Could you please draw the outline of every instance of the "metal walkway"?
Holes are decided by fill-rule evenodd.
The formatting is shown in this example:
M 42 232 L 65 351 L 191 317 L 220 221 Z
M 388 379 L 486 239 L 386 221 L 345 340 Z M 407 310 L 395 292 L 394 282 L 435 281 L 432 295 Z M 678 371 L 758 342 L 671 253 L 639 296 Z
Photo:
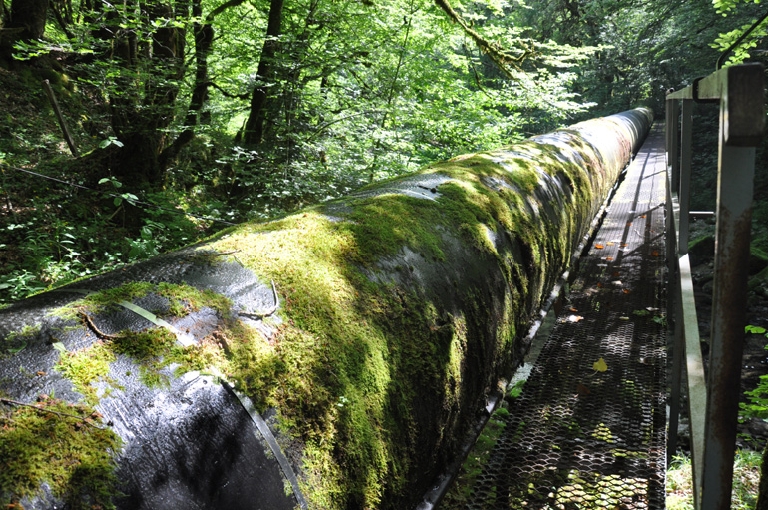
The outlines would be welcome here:
M 574 509 L 599 508 L 622 509 L 664 509 L 666 336 L 664 322 L 664 219 L 665 171 L 663 127 L 655 126 L 625 175 L 590 248 L 582 258 L 570 291 L 569 302 L 564 306 L 520 396 L 510 404 L 506 425 L 481 475 L 476 480 L 468 509 L 514 509 L 531 508 Z

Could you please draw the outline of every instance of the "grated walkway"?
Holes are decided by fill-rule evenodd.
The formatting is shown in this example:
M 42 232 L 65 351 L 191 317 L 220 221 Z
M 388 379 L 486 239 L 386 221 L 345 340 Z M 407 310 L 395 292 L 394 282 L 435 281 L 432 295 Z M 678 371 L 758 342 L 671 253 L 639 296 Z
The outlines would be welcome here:
M 510 403 L 506 426 L 475 486 L 468 509 L 519 509 L 524 508 L 583 509 L 587 508 L 664 509 L 666 417 L 665 396 L 666 335 L 664 323 L 664 226 L 665 168 L 663 126 L 656 125 L 625 174 L 591 246 L 581 258 L 570 294 L 519 398 Z

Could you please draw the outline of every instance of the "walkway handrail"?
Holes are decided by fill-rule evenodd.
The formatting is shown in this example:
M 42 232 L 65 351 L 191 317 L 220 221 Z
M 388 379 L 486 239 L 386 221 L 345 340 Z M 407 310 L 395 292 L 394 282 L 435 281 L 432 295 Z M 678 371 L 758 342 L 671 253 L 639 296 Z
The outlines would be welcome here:
M 747 290 L 755 152 L 755 147 L 762 141 L 764 126 L 764 73 L 762 64 L 745 64 L 722 69 L 708 76 L 694 81 L 693 85 L 666 95 L 667 187 L 667 259 L 669 264 L 668 309 L 674 322 L 674 339 L 672 389 L 670 411 L 668 455 L 673 455 L 676 449 L 682 366 L 686 363 L 695 509 L 730 509 L 730 502 L 739 401 Z M 715 251 L 711 330 L 708 368 L 705 379 L 688 254 L 690 180 L 691 174 L 692 108 L 694 102 L 720 103 L 720 114 Z

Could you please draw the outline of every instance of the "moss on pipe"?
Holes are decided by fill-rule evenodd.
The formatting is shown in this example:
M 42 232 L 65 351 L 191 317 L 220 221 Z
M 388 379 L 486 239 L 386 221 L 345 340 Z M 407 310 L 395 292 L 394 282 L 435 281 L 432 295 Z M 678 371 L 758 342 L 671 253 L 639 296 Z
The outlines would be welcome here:
M 250 364 L 242 364 L 237 376 L 246 391 L 252 379 L 259 379 L 259 401 L 278 409 L 286 429 L 304 442 L 304 491 L 317 508 L 401 508 L 412 505 L 451 457 L 498 379 L 514 370 L 527 346 L 517 343 L 533 315 L 565 267 L 603 201 L 650 125 L 650 111 L 638 110 L 590 121 L 502 149 L 459 157 L 427 167 L 415 176 L 374 186 L 334 203 L 315 207 L 277 221 L 234 228 L 204 247 L 223 252 L 240 249 L 239 258 L 261 278 L 274 280 L 285 304 L 279 313 L 283 321 L 272 339 L 277 365 L 271 385 Z
M 520 341 L 532 317 L 571 258 L 608 193 L 650 126 L 650 111 L 642 109 L 579 124 L 502 149 L 463 156 L 429 166 L 415 175 L 370 186 L 345 199 L 310 208 L 271 222 L 244 224 L 219 234 L 199 248 L 197 265 L 216 265 L 222 259 L 212 254 L 236 252 L 237 259 L 263 282 L 274 282 L 281 306 L 267 328 L 258 328 L 226 309 L 228 300 L 209 291 L 164 287 L 168 298 L 204 302 L 217 309 L 219 324 L 212 341 L 183 350 L 166 342 L 146 343 L 161 350 L 146 352 L 107 342 L 108 354 L 134 357 L 149 377 L 173 362 L 186 371 L 213 364 L 261 407 L 276 409 L 282 429 L 298 444 L 302 459 L 301 483 L 312 508 L 413 508 L 440 470 L 451 460 L 500 377 L 511 374 L 528 347 Z M 131 284 L 87 298 L 78 305 L 100 307 L 147 292 L 160 293 L 159 285 Z M 100 397 L 87 389 L 94 382 L 71 376 L 86 401 L 93 403 Z

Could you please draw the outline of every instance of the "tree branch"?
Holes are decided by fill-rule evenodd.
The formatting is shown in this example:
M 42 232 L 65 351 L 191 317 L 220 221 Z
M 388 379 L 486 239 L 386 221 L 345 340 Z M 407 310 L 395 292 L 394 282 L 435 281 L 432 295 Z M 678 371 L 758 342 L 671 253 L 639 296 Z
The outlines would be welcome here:
M 30 404 L 6 398 L 0 398 L 0 402 L 10 405 L 26 407 L 30 408 L 42 413 L 48 413 L 64 417 L 76 419 L 95 428 L 98 428 L 104 430 L 105 428 L 97 425 L 90 420 L 94 418 L 93 414 L 90 416 L 82 416 L 53 410 L 40 407 L 40 405 Z
M 245 100 L 250 98 L 250 93 L 236 94 L 230 93 L 214 82 L 210 81 L 205 84 L 218 90 L 226 97 L 233 99 L 240 99 Z
M 435 0 L 436 4 L 448 15 L 450 19 L 460 25 L 464 32 L 469 35 L 478 46 L 480 50 L 491 58 L 507 77 L 519 83 L 519 79 L 513 74 L 513 71 L 521 71 L 520 64 L 533 54 L 533 51 L 529 48 L 522 47 L 523 53 L 519 56 L 513 55 L 503 50 L 498 43 L 493 42 L 486 39 L 469 25 L 459 13 L 454 10 L 448 0 Z
M 244 3 L 246 0 L 230 0 L 222 4 L 212 11 L 206 16 L 206 21 L 209 22 L 213 21 L 216 16 L 217 16 L 227 9 L 238 6 Z

